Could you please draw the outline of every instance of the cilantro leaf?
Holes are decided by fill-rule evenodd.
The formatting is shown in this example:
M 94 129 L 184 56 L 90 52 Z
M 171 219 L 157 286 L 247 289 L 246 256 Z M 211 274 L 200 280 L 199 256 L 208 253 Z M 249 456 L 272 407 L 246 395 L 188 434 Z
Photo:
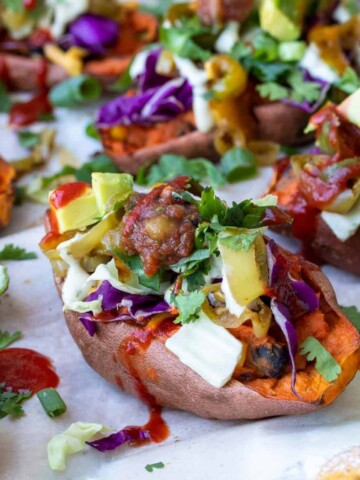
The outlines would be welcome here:
M 134 255 L 130 256 L 125 254 L 121 252 L 116 252 L 117 256 L 121 259 L 130 270 L 137 275 L 139 282 L 141 285 L 156 291 L 160 291 L 161 284 L 164 280 L 165 282 L 164 273 L 162 270 L 159 271 L 154 275 L 150 277 L 147 276 L 144 271 L 143 264 L 139 255 Z
M 29 131 L 20 131 L 19 133 L 18 131 L 18 136 L 21 146 L 27 149 L 31 149 L 38 145 L 41 139 L 41 135 L 42 134 Z
M 356 306 L 350 306 L 344 307 L 346 306 L 341 306 L 341 308 L 344 313 L 357 330 L 359 333 L 360 331 L 360 313 Z
M 200 261 L 202 261 L 209 258 L 210 256 L 210 250 L 208 249 L 201 249 L 197 250 L 188 257 L 182 259 L 177 263 L 171 266 L 171 269 L 178 272 L 185 271 L 191 269 Z
M 7 347 L 11 344 L 20 339 L 21 335 L 21 331 L 17 331 L 12 334 L 11 335 L 8 331 L 4 331 L 0 330 L 0 350 L 1 350 Z
M 148 464 L 145 466 L 145 470 L 151 473 L 155 469 L 161 469 L 165 467 L 164 463 L 162 462 L 158 462 L 153 464 Z
M 77 181 L 82 181 L 87 183 L 91 183 L 91 174 L 94 172 L 115 173 L 119 173 L 118 169 L 113 163 L 110 158 L 105 154 L 98 154 L 93 157 L 90 161 L 83 164 L 80 168 L 76 169 L 74 173 Z
M 4 113 L 8 113 L 10 111 L 11 107 L 12 104 L 11 99 L 3 82 L 1 80 L 0 82 L 0 112 Z
M 276 62 L 276 61 L 268 63 L 261 60 L 256 59 L 250 56 L 251 57 L 246 57 L 243 61 L 243 66 L 253 75 L 259 80 L 263 82 L 272 82 L 279 81 L 292 71 L 292 65 L 282 62 Z
M 34 252 L 28 252 L 23 248 L 16 246 L 12 244 L 6 244 L 4 248 L 0 251 L 0 259 L 1 261 L 8 260 L 25 260 L 36 259 L 38 255 Z
M 353 93 L 358 89 L 360 88 L 360 78 L 354 69 L 350 67 L 347 67 L 343 75 L 342 76 L 334 85 L 335 86 L 343 91 L 348 94 L 352 94 Z
M 0 419 L 4 418 L 5 416 L 9 415 L 13 417 L 21 417 L 24 413 L 21 403 L 32 395 L 32 391 L 28 391 L 17 393 L 5 389 L 5 384 L 0 384 Z
M 239 147 L 235 147 L 225 153 L 221 159 L 220 164 L 228 182 L 232 183 L 249 178 L 255 175 L 257 171 L 256 159 L 253 153 L 249 150 L 245 148 Z
M 264 83 L 257 86 L 256 89 L 259 93 L 261 97 L 266 98 L 267 98 L 272 101 L 276 101 L 281 99 L 288 98 L 289 94 L 289 92 L 287 88 L 275 82 L 266 82 L 268 83 Z
M 218 197 L 216 196 L 213 188 L 208 187 L 203 190 L 201 196 L 201 200 L 199 204 L 199 212 L 203 220 L 209 221 L 210 222 L 217 218 L 220 223 L 225 216 L 227 208 L 226 204 Z
M 291 74 L 288 76 L 287 81 L 293 90 L 291 97 L 295 101 L 300 103 L 304 101 L 311 103 L 315 101 L 319 100 L 321 93 L 321 86 L 319 83 L 305 80 L 301 71 L 299 70 L 293 70 Z
M 7 268 L 3 265 L 0 265 L 0 295 L 4 294 L 7 291 L 9 284 L 10 281 L 8 272 Z
M 183 292 L 181 292 L 177 295 L 173 297 L 173 301 L 179 312 L 179 316 L 173 322 L 177 324 L 179 323 L 184 324 L 190 323 L 196 321 L 199 317 L 201 307 L 205 300 L 205 294 L 200 291 L 194 291 L 185 296 Z
M 240 60 L 251 55 L 252 51 L 251 47 L 243 41 L 241 40 L 240 40 L 234 44 L 231 50 L 230 55 L 236 60 Z
M 159 162 L 150 167 L 150 168 L 147 172 L 144 168 L 139 171 L 136 180 L 138 184 L 147 186 L 162 182 L 166 182 L 174 179 L 179 176 L 188 176 L 196 180 L 201 181 L 208 178 L 213 185 L 216 186 L 224 184 L 225 178 L 221 170 L 208 160 L 204 158 L 199 158 L 190 160 L 183 156 L 168 154 L 161 156 Z
M 329 382 L 335 381 L 341 372 L 341 367 L 330 353 L 325 348 L 315 337 L 309 336 L 301 345 L 300 354 L 305 356 L 308 361 L 316 360 L 315 367 L 316 369 L 323 378 Z
M 209 59 L 211 55 L 211 51 L 204 48 L 198 43 L 198 39 L 203 35 L 210 35 L 212 34 L 211 30 L 203 25 L 202 24 L 197 16 L 193 16 L 191 17 L 185 17 L 178 19 L 177 25 L 170 28 L 164 26 L 160 27 L 160 42 L 164 47 L 164 48 L 181 57 L 193 60 L 198 60 L 205 61 Z
M 100 135 L 96 127 L 94 122 L 92 122 L 88 124 L 85 129 L 85 132 L 87 136 L 96 140 L 98 140 L 100 139 Z
M 252 40 L 252 45 L 254 49 L 253 56 L 256 59 L 262 60 L 267 62 L 271 62 L 277 59 L 279 50 L 279 43 L 272 37 L 268 34 L 261 30 Z
M 252 233 L 242 233 L 228 236 L 220 238 L 220 243 L 226 247 L 230 249 L 235 251 L 242 250 L 247 252 L 258 236 L 259 232 Z

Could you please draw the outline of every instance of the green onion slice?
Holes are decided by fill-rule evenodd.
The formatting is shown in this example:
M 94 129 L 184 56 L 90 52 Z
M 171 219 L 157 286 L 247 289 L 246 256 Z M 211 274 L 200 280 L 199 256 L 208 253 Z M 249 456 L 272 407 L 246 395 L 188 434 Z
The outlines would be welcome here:
M 46 413 L 49 417 L 54 418 L 59 416 L 66 412 L 67 408 L 64 402 L 58 392 L 53 388 L 48 388 L 42 390 L 37 393 L 37 396 L 40 402 Z

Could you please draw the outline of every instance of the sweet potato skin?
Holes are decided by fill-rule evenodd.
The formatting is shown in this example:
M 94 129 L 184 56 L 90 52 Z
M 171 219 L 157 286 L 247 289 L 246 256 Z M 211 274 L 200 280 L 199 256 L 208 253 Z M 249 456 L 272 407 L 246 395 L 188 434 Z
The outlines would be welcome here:
M 154 396 L 159 405 L 188 411 L 202 417 L 226 420 L 263 418 L 282 415 L 290 415 L 307 413 L 322 407 L 324 404 L 289 400 L 289 401 L 272 398 L 266 398 L 233 378 L 224 388 L 218 389 L 210 385 L 189 368 L 182 364 L 171 352 L 167 350 L 163 341 L 155 338 L 146 350 L 141 350 L 131 356 L 131 365 L 150 394 Z M 140 328 L 126 323 L 99 323 L 95 337 L 90 337 L 74 312 L 66 311 L 65 316 L 69 330 L 88 364 L 109 382 L 132 394 L 137 395 L 136 383 L 122 357 L 120 346 L 125 339 L 133 335 Z M 307 281 L 312 285 L 321 290 L 326 306 L 337 315 L 343 315 L 338 306 L 335 293 L 330 283 L 318 267 L 308 262 L 304 262 L 303 270 Z M 332 392 L 329 402 L 334 400 L 341 392 L 341 388 Z M 54 278 L 60 294 L 62 283 L 61 278 Z M 355 368 L 347 382 L 356 374 Z

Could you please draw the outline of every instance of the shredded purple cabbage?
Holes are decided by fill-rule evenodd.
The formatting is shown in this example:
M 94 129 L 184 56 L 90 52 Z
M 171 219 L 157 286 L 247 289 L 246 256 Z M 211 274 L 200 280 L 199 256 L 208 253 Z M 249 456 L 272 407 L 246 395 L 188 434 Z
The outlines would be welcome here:
M 160 55 L 161 49 L 156 49 L 150 52 L 146 60 L 144 73 L 137 77 L 138 87 L 138 93 L 133 96 L 121 96 L 105 104 L 99 109 L 97 117 L 97 125 L 100 127 L 111 127 L 117 125 L 129 125 L 133 124 L 144 125 L 148 125 L 160 122 L 165 122 L 174 118 L 178 115 L 191 109 L 192 105 L 192 87 L 186 79 L 181 77 L 175 78 L 171 78 L 167 76 L 161 75 L 156 72 L 156 64 Z
M 292 375 L 292 388 L 293 392 L 297 395 L 295 388 L 296 380 L 296 370 L 295 359 L 298 349 L 298 339 L 296 331 L 291 321 L 291 316 L 288 310 L 284 305 L 277 302 L 273 297 L 271 300 L 271 308 L 276 322 L 279 326 L 285 337 L 287 343 L 291 365 Z
M 135 320 L 139 321 L 150 318 L 154 315 L 160 313 L 168 312 L 172 309 L 167 302 L 157 295 L 144 295 L 130 294 L 114 288 L 108 281 L 103 281 L 97 290 L 93 292 L 87 297 L 86 301 L 93 301 L 101 298 L 103 312 L 111 312 L 121 307 L 127 307 L 128 313 L 115 315 L 109 322 L 113 322 Z M 90 336 L 94 336 L 96 329 L 96 322 L 102 321 L 96 319 L 91 312 L 85 312 L 78 317 L 83 324 Z
M 293 287 L 298 297 L 306 304 L 308 309 L 308 314 L 318 309 L 319 305 L 319 297 L 312 288 L 308 284 L 303 281 L 294 279 L 289 275 L 290 280 Z
M 86 442 L 87 444 L 101 452 L 111 451 L 127 443 L 134 442 L 142 441 L 150 439 L 150 434 L 148 430 L 143 429 L 139 427 L 127 427 L 123 429 L 106 437 L 94 441 Z
M 320 91 L 320 96 L 318 100 L 314 102 L 310 103 L 306 101 L 298 102 L 294 100 L 283 98 L 282 102 L 293 106 L 302 110 L 308 113 L 312 113 L 316 111 L 320 107 L 324 100 L 331 85 L 327 82 L 321 79 L 312 76 L 306 69 L 302 69 L 303 75 L 305 81 L 314 82 L 319 84 L 321 88 Z
M 119 35 L 120 26 L 118 22 L 102 16 L 87 13 L 80 16 L 73 22 L 69 25 L 69 32 L 72 44 L 86 49 L 95 54 L 102 54 L 106 51 L 106 47 L 114 43 Z

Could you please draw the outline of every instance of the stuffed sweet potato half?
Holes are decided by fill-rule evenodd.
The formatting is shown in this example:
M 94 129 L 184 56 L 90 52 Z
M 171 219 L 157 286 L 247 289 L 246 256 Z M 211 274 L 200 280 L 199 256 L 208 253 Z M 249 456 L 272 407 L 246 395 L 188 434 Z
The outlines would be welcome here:
M 93 174 L 93 186 L 79 182 L 61 186 L 50 195 L 50 208 L 46 222 L 48 232 L 41 242 L 41 247 L 52 263 L 57 287 L 62 298 L 67 324 L 86 361 L 109 382 L 153 404 L 183 409 L 204 417 L 224 419 L 247 419 L 304 413 L 329 404 L 340 394 L 356 373 L 359 362 L 360 335 L 338 307 L 333 289 L 319 268 L 287 252 L 263 235 L 267 226 L 290 221 L 275 205 L 273 196 L 255 202 L 247 201 L 229 207 L 215 195 L 212 189 L 202 189 L 184 176 L 154 188 L 147 195 L 133 192 L 131 177 L 125 174 Z
M 128 67 L 134 54 L 145 45 L 156 40 L 158 24 L 156 17 L 133 8 L 121 6 L 115 0 L 80 0 L 76 2 L 69 0 L 59 2 L 48 0 L 38 0 L 31 2 L 1 2 L 0 7 L 0 77 L 11 90 L 33 91 L 54 85 L 69 77 L 83 73 L 96 77 L 105 87 L 115 81 Z
M 246 146 L 255 140 L 275 142 L 285 145 L 302 144 L 311 141 L 312 135 L 303 133 L 310 116 L 331 94 L 341 100 L 345 83 L 340 81 L 342 75 L 357 77 L 353 60 L 359 39 L 359 17 L 353 16 L 343 25 L 336 25 L 328 32 L 326 25 L 331 21 L 331 8 L 320 13 L 312 11 L 307 2 L 295 2 L 292 14 L 273 0 L 263 0 L 255 11 L 251 1 L 216 0 L 194 4 L 172 5 L 160 26 L 159 44 L 136 55 L 129 70 L 133 89 L 104 105 L 98 113 L 97 124 L 105 149 L 123 171 L 134 173 L 142 165 L 156 161 L 161 154 L 175 151 L 193 157 L 203 156 L 216 159 L 234 146 Z M 336 62 L 327 55 L 327 39 L 337 45 Z M 308 35 L 306 25 L 312 15 L 317 18 L 316 32 Z M 348 57 L 344 57 L 344 51 L 354 52 Z M 326 30 L 322 39 L 322 29 Z
M 10 221 L 11 215 L 13 208 L 15 197 L 15 190 L 14 185 L 16 174 L 15 169 L 0 156 L 0 229 L 8 225 Z
M 360 258 L 359 254 L 360 242 L 360 205 L 359 200 L 360 188 L 360 122 L 358 116 L 358 107 L 360 103 L 360 89 L 344 101 L 339 107 L 329 103 L 312 117 L 310 127 L 316 129 L 317 141 L 319 147 L 315 153 L 296 155 L 281 161 L 276 166 L 269 191 L 278 197 L 280 207 L 295 219 L 290 228 L 284 230 L 303 241 L 305 254 L 354 273 L 360 276 Z

